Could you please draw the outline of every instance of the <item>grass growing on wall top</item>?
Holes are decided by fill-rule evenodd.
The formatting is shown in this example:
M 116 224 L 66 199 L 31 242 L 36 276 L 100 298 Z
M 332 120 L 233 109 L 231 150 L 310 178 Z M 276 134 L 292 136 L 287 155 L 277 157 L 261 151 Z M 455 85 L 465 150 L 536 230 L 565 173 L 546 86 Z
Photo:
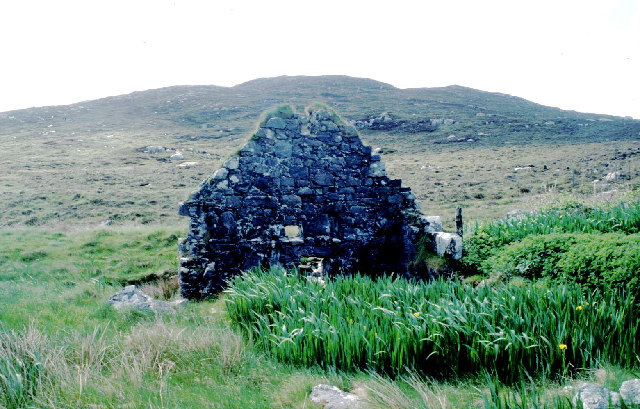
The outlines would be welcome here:
M 283 104 L 272 110 L 266 113 L 259 123 L 260 123 L 259 127 L 264 127 L 269 120 L 270 119 L 275 117 L 285 119 L 290 119 L 294 117 L 294 112 L 292 106 L 287 104 Z
M 321 111 L 327 111 L 329 115 L 331 121 L 338 125 L 345 125 L 345 120 L 333 109 L 326 104 L 319 102 L 314 102 L 306 107 L 305 110 L 311 116 L 314 112 Z
M 385 278 L 376 280 L 360 276 L 340 277 L 328 282 L 324 288 L 297 275 L 279 271 L 255 271 L 235 279 L 227 293 L 227 307 L 230 317 L 273 356 L 283 361 L 306 365 L 321 365 L 350 371 L 368 368 L 399 375 L 409 367 L 434 376 L 449 376 L 490 371 L 507 381 L 517 380 L 524 372 L 552 376 L 565 375 L 580 368 L 590 368 L 602 360 L 632 366 L 640 349 L 640 312 L 634 306 L 635 294 L 617 294 L 604 297 L 585 296 L 580 287 L 567 285 L 476 288 L 454 281 L 440 281 L 419 284 L 400 279 Z

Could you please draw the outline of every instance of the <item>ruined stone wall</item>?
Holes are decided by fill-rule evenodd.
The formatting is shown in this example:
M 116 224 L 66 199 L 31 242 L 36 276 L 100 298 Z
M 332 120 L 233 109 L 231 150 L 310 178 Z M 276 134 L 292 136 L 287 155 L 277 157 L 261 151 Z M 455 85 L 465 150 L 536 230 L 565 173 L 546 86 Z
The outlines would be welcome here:
M 248 143 L 180 206 L 180 214 L 191 217 L 190 228 L 186 238 L 180 242 L 180 278 L 182 294 L 188 298 L 200 298 L 220 292 L 227 278 L 258 265 L 296 267 L 304 256 L 324 258 L 324 270 L 330 274 L 359 272 L 376 275 L 383 273 L 406 273 L 415 250 L 413 244 L 428 224 L 416 209 L 415 198 L 408 187 L 401 187 L 401 180 L 389 180 L 379 156 L 371 154 L 371 147 L 363 145 L 354 127 L 343 125 L 334 114 L 322 109 L 307 116 L 272 117 L 259 129 Z

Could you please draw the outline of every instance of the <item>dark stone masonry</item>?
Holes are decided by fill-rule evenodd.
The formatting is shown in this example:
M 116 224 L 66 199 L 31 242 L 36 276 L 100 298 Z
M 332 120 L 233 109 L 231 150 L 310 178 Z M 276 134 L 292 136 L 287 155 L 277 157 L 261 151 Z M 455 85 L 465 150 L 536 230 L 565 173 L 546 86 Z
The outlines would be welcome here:
M 401 186 L 401 181 L 389 179 L 379 156 L 371 154 L 371 147 L 363 145 L 354 127 L 343 124 L 336 114 L 322 108 L 307 115 L 285 114 L 268 117 L 249 142 L 208 179 L 180 206 L 179 213 L 192 219 L 186 239 L 179 241 L 181 294 L 186 298 L 197 299 L 216 294 L 224 288 L 225 281 L 235 275 L 258 265 L 294 268 L 310 258 L 322 260 L 322 272 L 329 275 L 359 272 L 374 275 L 386 273 L 409 274 L 409 265 L 415 254 L 415 242 L 426 233 L 434 234 L 434 246 L 438 241 L 436 235 L 447 235 L 442 253 L 458 259 L 461 245 L 458 236 L 437 232 L 438 218 L 428 218 L 420 215 L 410 188 Z

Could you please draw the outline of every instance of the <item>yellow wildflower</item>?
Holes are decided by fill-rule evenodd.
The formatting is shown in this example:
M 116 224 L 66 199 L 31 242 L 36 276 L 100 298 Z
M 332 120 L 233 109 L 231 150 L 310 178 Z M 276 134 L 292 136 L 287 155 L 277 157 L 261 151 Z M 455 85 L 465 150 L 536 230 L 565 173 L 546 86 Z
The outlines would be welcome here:
M 565 350 L 567 349 L 567 345 L 566 344 L 562 344 L 562 343 L 558 345 L 559 349 L 561 350 Z
M 377 332 L 375 332 L 374 335 L 375 338 L 379 337 L 378 336 Z
M 584 308 L 581 306 L 577 306 L 576 309 L 578 311 L 580 311 Z
M 420 314 L 419 312 L 415 312 L 414 311 L 413 316 L 417 318 Z
M 363 330 L 366 330 L 366 326 L 363 326 Z

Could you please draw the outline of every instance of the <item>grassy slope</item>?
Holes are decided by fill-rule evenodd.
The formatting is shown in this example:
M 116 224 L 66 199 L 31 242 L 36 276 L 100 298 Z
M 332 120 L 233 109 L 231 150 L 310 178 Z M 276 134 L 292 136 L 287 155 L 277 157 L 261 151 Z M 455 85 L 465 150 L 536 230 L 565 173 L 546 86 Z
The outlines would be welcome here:
M 137 228 L 69 233 L 53 233 L 37 229 L 3 232 L 0 236 L 0 327 L 15 332 L 15 338 L 31 352 L 39 352 L 44 369 L 38 407 L 118 407 L 124 401 L 130 408 L 169 407 L 217 407 L 231 408 L 302 407 L 309 404 L 308 395 L 312 385 L 322 382 L 345 383 L 340 376 L 312 369 L 297 369 L 268 360 L 248 342 L 231 329 L 221 300 L 188 305 L 178 315 L 156 318 L 132 311 L 117 312 L 105 302 L 120 286 L 117 282 L 157 272 L 176 271 L 174 231 Z M 8 338 L 0 332 L 0 344 Z
M 617 169 L 633 178 L 622 183 L 637 185 L 640 122 L 609 116 L 577 113 L 541 106 L 519 98 L 458 87 L 401 90 L 376 81 L 336 76 L 318 77 L 282 77 L 252 81 L 230 88 L 207 86 L 171 87 L 64 106 L 36 108 L 0 114 L 0 139 L 4 153 L 0 159 L 2 225 L 94 226 L 109 218 L 117 224 L 153 224 L 185 226 L 185 220 L 177 217 L 176 206 L 244 142 L 263 111 L 285 101 L 301 108 L 313 100 L 323 100 L 351 121 L 389 112 L 400 120 L 454 119 L 457 123 L 439 126 L 434 132 L 408 133 L 397 128 L 389 131 L 362 130 L 364 142 L 387 149 L 383 157 L 392 176 L 402 178 L 415 192 L 425 213 L 441 215 L 451 221 L 456 205 L 466 206 L 468 218 L 493 218 L 515 208 L 527 208 L 548 190 L 586 192 L 593 189 L 591 182 Z M 194 168 L 178 168 L 169 153 L 149 154 L 142 151 L 151 144 L 184 151 L 185 161 L 199 162 Z M 452 143 L 449 135 L 475 142 Z

